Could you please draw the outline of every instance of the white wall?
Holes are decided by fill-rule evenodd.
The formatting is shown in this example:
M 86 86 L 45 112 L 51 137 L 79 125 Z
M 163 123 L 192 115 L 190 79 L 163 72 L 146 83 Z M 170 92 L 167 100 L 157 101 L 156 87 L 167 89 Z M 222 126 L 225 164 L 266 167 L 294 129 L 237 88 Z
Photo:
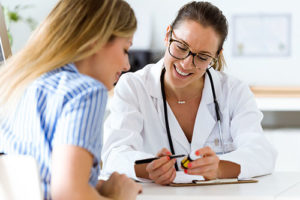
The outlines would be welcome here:
M 254 0 L 250 1 L 242 0 L 211 0 L 211 2 L 217 6 L 223 11 L 229 22 L 229 34 L 227 40 L 224 45 L 224 53 L 228 66 L 226 70 L 228 72 L 252 85 L 293 85 L 300 86 L 300 65 L 298 61 L 300 58 L 300 11 L 299 13 L 300 3 L 298 0 L 287 0 L 283 1 L 277 0 Z M 232 24 L 232 16 L 240 14 L 288 14 L 290 13 L 292 17 L 291 48 L 291 55 L 287 57 L 236 57 L 232 56 L 232 45 L 233 41 Z M 180 7 L 191 0 L 127 0 L 134 9 L 138 19 L 139 24 L 135 39 L 133 48 L 138 49 L 150 49 L 153 51 L 161 51 L 165 48 L 163 40 L 167 26 L 171 23 Z M 37 0 L 29 0 L 25 1 L 15 0 L 0 0 L 2 4 L 12 8 L 15 4 L 32 5 L 35 7 L 22 11 L 22 16 L 32 16 L 37 22 L 41 22 L 58 0 L 49 0 L 45 1 Z M 14 54 L 24 45 L 30 34 L 30 30 L 26 24 L 13 24 L 11 28 L 14 38 L 14 43 L 12 49 Z
M 243 0 L 211 0 L 211 2 L 220 8 L 229 21 L 229 34 L 224 46 L 224 53 L 228 65 L 227 72 L 230 73 L 252 85 L 295 85 L 300 86 L 300 66 L 299 62 L 300 56 L 300 11 L 299 13 L 300 3 L 298 0 L 286 0 L 282 1 L 278 0 L 253 0 L 249 1 Z M 232 16 L 240 14 L 290 14 L 292 15 L 292 37 L 291 56 L 287 57 L 232 57 L 232 39 L 233 35 L 232 30 Z M 142 10 L 143 15 L 149 15 L 152 21 L 149 26 L 152 34 L 150 48 L 155 51 L 159 51 L 165 48 L 163 41 L 165 35 L 166 27 L 171 23 L 180 7 L 191 0 L 127 0 L 137 12 L 139 15 L 137 15 L 140 26 L 146 27 L 139 14 Z
M 32 7 L 22 10 L 21 9 L 20 15 L 24 17 L 24 18 L 28 17 L 32 17 L 38 24 L 44 19 L 54 6 L 56 4 L 57 0 L 45 0 L 47 1 L 41 0 L 0 0 L 1 4 L 11 10 L 17 5 L 28 5 L 32 6 Z M 28 25 L 24 23 L 11 23 L 10 29 L 13 37 L 13 40 L 12 53 L 15 53 L 23 47 L 29 37 L 31 33 L 31 31 Z

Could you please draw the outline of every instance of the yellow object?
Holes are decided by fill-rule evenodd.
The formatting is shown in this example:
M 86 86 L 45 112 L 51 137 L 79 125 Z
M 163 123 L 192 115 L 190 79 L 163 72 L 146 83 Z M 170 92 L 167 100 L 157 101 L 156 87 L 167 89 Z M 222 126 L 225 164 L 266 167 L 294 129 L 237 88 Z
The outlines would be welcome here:
M 193 161 L 188 155 L 187 157 L 186 157 L 181 161 L 181 165 L 184 169 L 188 169 L 188 164 Z

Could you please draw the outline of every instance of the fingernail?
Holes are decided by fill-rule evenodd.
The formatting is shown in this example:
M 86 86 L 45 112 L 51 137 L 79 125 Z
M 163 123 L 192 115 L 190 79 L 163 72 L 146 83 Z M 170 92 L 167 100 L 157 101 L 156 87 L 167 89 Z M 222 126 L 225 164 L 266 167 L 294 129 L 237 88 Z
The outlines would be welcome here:
M 168 155 L 172 155 L 171 152 L 167 152 L 166 154 Z
M 184 173 L 188 174 L 187 173 L 187 169 L 184 169 Z
M 198 151 L 196 151 L 195 154 L 196 156 L 200 156 L 200 152 Z
M 189 162 L 187 166 L 189 167 L 187 168 L 189 168 L 193 167 L 192 166 L 191 162 L 190 164 Z
M 171 157 L 167 156 L 167 159 L 170 160 L 170 158 Z

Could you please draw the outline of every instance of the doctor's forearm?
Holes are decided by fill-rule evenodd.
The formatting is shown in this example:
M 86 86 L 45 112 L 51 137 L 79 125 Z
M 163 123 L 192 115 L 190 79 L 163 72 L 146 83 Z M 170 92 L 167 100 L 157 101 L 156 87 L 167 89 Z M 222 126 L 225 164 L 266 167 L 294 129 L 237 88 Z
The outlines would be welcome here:
M 222 160 L 219 162 L 218 177 L 219 178 L 237 178 L 240 173 L 240 165 L 232 162 Z
M 147 164 L 139 164 L 134 166 L 136 175 L 137 177 L 142 178 L 149 179 L 149 174 L 146 170 L 146 168 Z

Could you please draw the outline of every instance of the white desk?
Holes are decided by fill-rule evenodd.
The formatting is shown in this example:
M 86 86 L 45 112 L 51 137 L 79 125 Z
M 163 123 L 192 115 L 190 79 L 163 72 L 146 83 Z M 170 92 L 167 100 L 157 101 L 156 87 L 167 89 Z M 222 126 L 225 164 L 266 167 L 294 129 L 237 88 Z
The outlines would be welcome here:
M 278 199 L 279 200 L 286 200 L 293 194 L 297 194 L 298 198 L 296 199 L 300 199 L 300 193 L 293 192 L 292 188 L 298 184 L 298 189 L 300 189 L 300 172 L 276 172 L 276 173 L 258 178 L 259 182 L 257 183 L 234 184 L 222 185 L 201 186 L 179 187 L 162 186 L 151 183 L 143 183 L 143 193 L 138 196 L 137 200 L 200 200 L 241 200 L 277 200 L 281 194 L 285 194 L 286 199 Z M 297 197 L 294 195 L 295 199 Z
M 281 193 L 276 199 L 277 200 L 299 200 L 300 198 L 300 180 L 298 183 L 291 187 L 287 190 L 286 191 Z
M 300 98 L 266 98 L 258 97 L 256 98 L 255 98 L 259 109 L 263 111 L 300 111 Z

